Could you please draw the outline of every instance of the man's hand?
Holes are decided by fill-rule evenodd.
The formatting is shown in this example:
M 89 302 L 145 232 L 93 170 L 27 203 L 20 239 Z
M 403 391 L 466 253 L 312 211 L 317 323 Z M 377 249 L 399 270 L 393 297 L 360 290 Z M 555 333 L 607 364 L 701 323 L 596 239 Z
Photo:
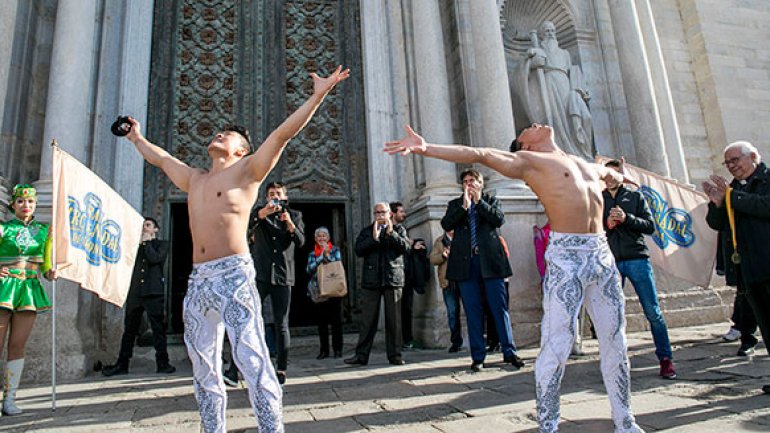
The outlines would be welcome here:
M 475 204 L 478 204 L 481 199 L 481 189 L 473 186 L 469 186 L 468 189 L 469 194 L 471 201 L 472 199 Z
M 442 255 L 445 259 L 448 258 L 449 255 L 451 250 L 450 247 L 444 247 L 442 253 Z
M 391 155 L 399 153 L 403 156 L 410 154 L 408 153 L 424 154 L 427 149 L 425 140 L 419 135 L 407 124 L 405 128 L 407 135 L 400 140 L 385 143 L 384 151 Z
M 463 191 L 463 207 L 466 211 L 470 208 L 472 200 L 471 197 L 470 188 L 464 188 Z
M 268 216 L 281 211 L 282 207 L 279 203 L 274 203 L 271 199 L 266 205 L 266 206 L 260 209 L 257 214 L 259 219 L 264 220 Z
M 10 273 L 7 267 L 0 267 L 0 278 L 2 278 L 7 277 Z
M 722 207 L 726 195 L 727 189 L 729 186 L 726 179 L 717 175 L 710 176 L 710 182 L 706 181 L 702 182 L 702 187 L 712 203 L 713 203 L 718 207 Z
M 151 234 L 143 231 L 141 235 L 141 237 L 140 241 L 142 242 L 146 242 L 151 240 L 155 237 Z
M 128 120 L 130 125 L 130 129 L 128 133 L 125 137 L 134 144 L 136 141 L 144 138 L 141 132 L 141 125 L 139 121 L 128 115 Z
M 314 82 L 314 94 L 323 97 L 327 95 L 336 85 L 338 83 L 348 78 L 350 71 L 349 69 L 342 70 L 342 66 L 340 64 L 332 74 L 325 78 L 320 77 L 315 73 L 309 73 Z
M 290 214 L 287 210 L 286 212 L 282 212 L 279 216 L 279 220 L 282 221 L 286 224 L 287 228 L 290 233 L 294 233 L 296 227 L 291 218 Z
M 623 209 L 618 206 L 616 206 L 610 209 L 609 218 L 617 223 L 621 224 L 625 222 L 626 218 L 626 214 L 623 210 Z
M 386 234 L 389 235 L 393 232 L 393 223 L 392 219 L 388 218 L 387 220 L 387 224 L 385 230 L 386 230 Z
M 375 220 L 373 224 L 373 231 L 372 236 L 375 241 L 379 241 L 380 233 L 380 225 L 381 223 L 379 221 Z
M 426 247 L 425 243 L 421 241 L 418 241 L 413 244 L 413 249 L 416 250 L 425 250 L 426 248 Z

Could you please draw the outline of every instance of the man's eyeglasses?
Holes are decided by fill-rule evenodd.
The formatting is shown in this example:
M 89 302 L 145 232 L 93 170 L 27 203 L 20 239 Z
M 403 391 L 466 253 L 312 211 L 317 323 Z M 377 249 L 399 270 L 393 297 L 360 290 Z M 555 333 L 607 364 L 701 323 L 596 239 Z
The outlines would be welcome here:
M 386 214 L 390 211 L 384 210 L 380 211 L 374 211 L 374 214 Z
M 723 166 L 729 166 L 737 164 L 743 156 L 743 155 L 736 157 L 726 160 L 723 162 L 722 163 Z

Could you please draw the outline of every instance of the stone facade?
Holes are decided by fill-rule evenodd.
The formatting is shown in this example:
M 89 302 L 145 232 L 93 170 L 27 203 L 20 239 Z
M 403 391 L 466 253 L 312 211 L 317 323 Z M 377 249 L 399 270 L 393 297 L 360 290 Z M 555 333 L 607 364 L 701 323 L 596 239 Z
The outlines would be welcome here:
M 511 99 L 507 76 L 525 41 L 522 33 L 548 19 L 555 22 L 560 44 L 583 70 L 590 93 L 596 150 L 609 157 L 624 155 L 632 163 L 698 186 L 713 170 L 723 174 L 721 150 L 730 140 L 749 139 L 768 157 L 770 148 L 765 139 L 770 130 L 770 50 L 763 45 L 770 36 L 770 4 L 764 0 L 422 0 L 418 2 L 333 0 L 310 2 L 139 0 L 116 2 L 104 0 L 7 0 L 0 18 L 0 129 L 0 179 L 6 189 L 16 182 L 36 182 L 41 192 L 40 218 L 50 212 L 50 141 L 55 138 L 62 147 L 92 168 L 139 209 L 169 223 L 168 201 L 185 200 L 165 184 L 144 182 L 159 177 L 156 169 L 146 169 L 133 147 L 109 134 L 108 126 L 118 113 L 131 113 L 146 125 L 150 138 L 166 146 L 190 131 L 204 141 L 207 131 L 184 129 L 183 118 L 204 118 L 205 96 L 184 93 L 183 76 L 201 78 L 208 59 L 232 60 L 233 81 L 220 77 L 231 93 L 224 117 L 235 122 L 253 114 L 251 128 L 260 135 L 272 129 L 296 103 L 294 90 L 303 82 L 294 71 L 313 63 L 345 62 L 355 73 L 330 106 L 338 113 L 319 117 L 321 131 L 333 138 L 337 161 L 348 160 L 345 192 L 329 190 L 343 201 L 345 239 L 351 239 L 370 218 L 371 204 L 382 200 L 406 202 L 410 235 L 432 241 L 442 232 L 439 223 L 448 200 L 459 195 L 459 165 L 419 158 L 391 158 L 380 151 L 383 142 L 403 135 L 402 125 L 411 123 L 430 140 L 506 148 L 517 127 L 525 126 Z M 531 226 L 545 221 L 539 202 L 525 186 L 485 170 L 488 187 L 502 199 L 507 221 L 502 231 L 512 251 L 511 311 L 518 344 L 538 342 L 541 294 L 531 246 Z M 122 311 L 63 281 L 56 296 L 60 375 L 80 377 L 95 359 L 112 360 L 122 327 Z M 709 288 L 700 288 L 658 272 L 661 301 L 670 327 L 725 320 L 732 303 L 731 290 L 717 277 Z M 416 333 L 426 346 L 438 346 L 447 343 L 443 302 L 434 282 L 425 295 L 416 297 Z M 297 161 L 300 156 L 322 161 L 323 141 L 311 134 L 298 139 L 304 148 L 289 149 L 281 176 L 296 174 L 296 193 L 314 203 L 315 172 Z M 30 340 L 27 377 L 42 381 L 50 375 L 50 330 L 52 315 L 41 316 Z M 224 33 L 188 35 L 178 21 L 197 10 Z M 325 23 L 336 35 L 323 40 L 329 51 L 313 51 L 312 39 L 291 39 L 298 34 L 311 34 L 313 23 Z M 629 328 L 638 329 L 647 326 L 631 288 L 627 286 Z M 280 24 L 275 37 L 266 37 L 259 16 L 267 14 Z M 175 63 L 175 49 L 196 53 L 196 64 Z M 229 32 L 206 7 L 231 17 Z M 230 55 L 205 40 L 222 36 Z M 320 181 L 341 174 L 319 171 Z M 190 50 L 184 47 L 198 36 L 202 42 Z M 336 131 L 333 118 L 350 127 Z M 282 107 L 274 112 L 254 112 L 265 107 Z M 8 194 L 0 187 L 0 204 Z M 197 81 L 201 89 L 213 82 Z

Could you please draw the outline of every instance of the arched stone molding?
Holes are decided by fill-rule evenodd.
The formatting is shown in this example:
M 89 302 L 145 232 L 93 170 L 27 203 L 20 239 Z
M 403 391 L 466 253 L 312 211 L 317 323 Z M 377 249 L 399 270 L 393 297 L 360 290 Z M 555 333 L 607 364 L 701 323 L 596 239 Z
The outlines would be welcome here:
M 557 37 L 561 47 L 571 52 L 573 56 L 577 55 L 576 48 L 578 39 L 577 22 L 577 14 L 571 3 L 560 0 L 505 0 L 501 3 L 500 12 L 500 18 L 503 35 L 503 41 L 507 55 L 514 53 L 523 53 L 531 46 L 529 32 L 533 29 L 537 29 L 545 21 L 550 21 L 555 24 L 557 31 Z

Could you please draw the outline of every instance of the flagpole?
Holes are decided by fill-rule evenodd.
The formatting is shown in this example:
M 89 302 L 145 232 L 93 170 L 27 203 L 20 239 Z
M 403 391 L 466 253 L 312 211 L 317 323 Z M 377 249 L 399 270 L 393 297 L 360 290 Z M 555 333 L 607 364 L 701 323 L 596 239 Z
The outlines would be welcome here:
M 51 140 L 52 151 L 52 161 L 53 167 L 52 171 L 53 175 L 52 184 L 52 203 L 51 207 L 52 211 L 51 230 L 53 230 L 52 243 L 52 266 L 56 269 L 57 263 L 56 250 L 57 252 L 56 237 L 56 225 L 57 221 L 56 216 L 56 208 L 58 188 L 57 185 L 58 176 L 56 164 L 58 146 L 55 138 Z M 56 278 L 52 282 L 52 316 L 51 320 L 52 324 L 52 342 L 51 346 L 52 350 L 51 390 L 51 408 L 52 412 L 56 412 L 56 318 Z

